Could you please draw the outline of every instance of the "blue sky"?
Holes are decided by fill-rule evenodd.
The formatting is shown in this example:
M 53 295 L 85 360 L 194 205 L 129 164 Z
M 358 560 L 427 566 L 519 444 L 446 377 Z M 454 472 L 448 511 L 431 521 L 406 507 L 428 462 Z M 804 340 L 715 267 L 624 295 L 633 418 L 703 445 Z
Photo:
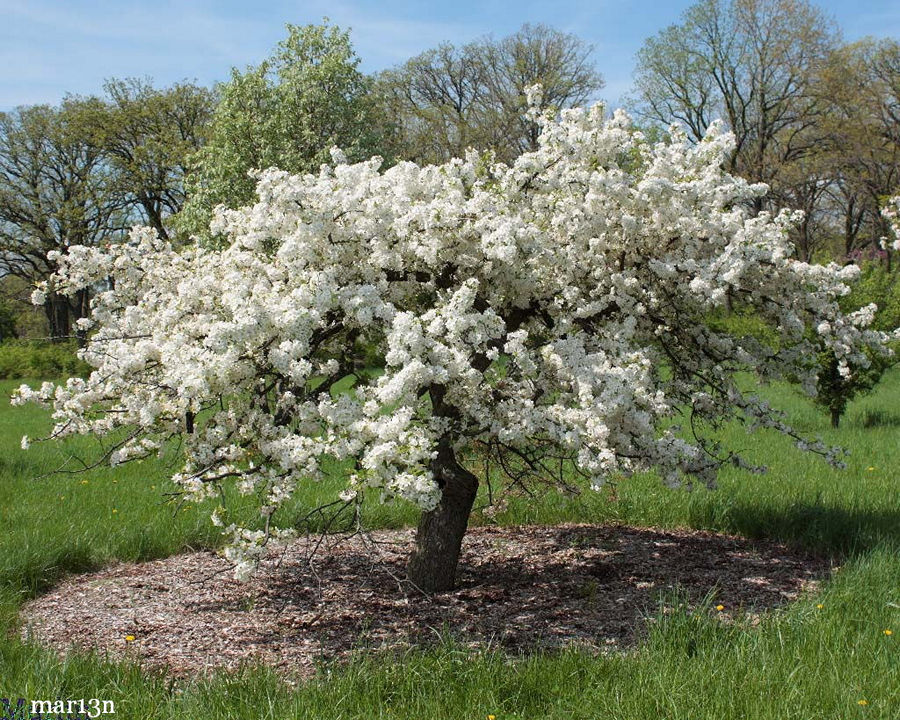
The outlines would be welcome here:
M 0 0 L 0 111 L 24 104 L 56 103 L 67 93 L 91 94 L 99 92 L 108 77 L 151 77 L 160 87 L 186 78 L 206 85 L 226 78 L 231 67 L 259 63 L 285 34 L 284 24 L 318 23 L 327 15 L 335 24 L 348 28 L 365 72 L 387 68 L 444 41 L 463 43 L 488 34 L 499 38 L 514 31 L 525 22 L 542 22 L 578 35 L 595 47 L 593 59 L 608 84 L 600 96 L 615 106 L 630 87 L 634 55 L 645 39 L 676 21 L 692 0 L 595 0 L 583 2 L 572 0 L 454 0 L 450 2 L 413 2 L 409 0 L 321 0 L 261 2 L 250 0 L 67 0 Z M 900 2 L 896 0 L 823 0 L 817 4 L 838 21 L 846 39 L 854 40 L 867 35 L 900 37 Z

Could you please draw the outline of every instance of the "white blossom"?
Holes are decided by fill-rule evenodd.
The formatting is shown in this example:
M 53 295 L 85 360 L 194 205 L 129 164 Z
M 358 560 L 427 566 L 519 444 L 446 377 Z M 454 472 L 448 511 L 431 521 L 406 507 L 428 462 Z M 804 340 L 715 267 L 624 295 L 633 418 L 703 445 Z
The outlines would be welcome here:
M 228 555 L 241 579 L 251 574 L 277 531 L 279 511 L 300 485 L 320 479 L 326 458 L 351 464 L 344 501 L 366 489 L 431 510 L 442 495 L 431 468 L 442 441 L 461 453 L 473 442 L 514 453 L 552 447 L 597 487 L 612 475 L 656 467 L 673 484 L 685 476 L 711 483 L 721 462 L 691 440 L 664 429 L 684 407 L 708 421 L 743 415 L 751 425 L 793 432 L 771 408 L 741 392 L 732 378 L 736 365 L 754 368 L 766 378 L 796 377 L 810 385 L 811 327 L 846 367 L 863 361 L 863 347 L 885 339 L 869 329 L 871 310 L 842 316 L 836 300 L 847 292 L 854 270 L 800 263 L 793 258 L 789 236 L 795 213 L 749 215 L 744 209 L 765 190 L 721 170 L 734 141 L 717 123 L 696 146 L 675 130 L 669 143 L 649 144 L 621 111 L 606 119 L 600 107 L 532 117 L 544 126 L 539 148 L 507 166 L 475 154 L 427 168 L 404 161 L 382 172 L 379 159 L 350 165 L 338 150 L 317 175 L 296 176 L 277 170 L 258 171 L 258 202 L 246 208 L 218 210 L 211 229 L 229 240 L 226 249 L 174 248 L 147 228 L 133 228 L 128 242 L 104 249 L 75 246 L 51 259 L 60 269 L 34 300 L 115 279 L 92 300 L 93 333 L 81 355 L 95 369 L 88 379 L 16 391 L 16 400 L 51 404 L 56 425 L 52 435 L 108 434 L 127 427 L 130 439 L 111 452 L 113 464 L 158 452 L 168 438 L 182 435 L 185 464 L 173 478 L 193 501 L 213 497 L 223 481 L 259 498 L 261 531 L 228 526 Z M 730 298 L 743 304 L 778 332 L 776 349 L 716 329 L 707 319 Z
M 881 214 L 889 221 L 895 237 L 890 244 L 892 250 L 900 251 L 900 195 L 889 198 Z M 885 237 L 883 241 L 885 249 L 887 249 L 886 245 L 890 242 Z

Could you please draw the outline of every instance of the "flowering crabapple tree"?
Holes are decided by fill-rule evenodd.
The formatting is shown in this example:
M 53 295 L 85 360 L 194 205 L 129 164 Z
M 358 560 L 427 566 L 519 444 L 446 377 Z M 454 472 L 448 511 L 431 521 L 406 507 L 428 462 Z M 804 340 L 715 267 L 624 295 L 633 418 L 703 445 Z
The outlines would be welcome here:
M 103 250 L 78 246 L 62 257 L 48 289 L 65 293 L 107 282 L 93 302 L 93 333 L 82 355 L 95 369 L 89 378 L 18 390 L 18 399 L 52 404 L 56 425 L 51 437 L 126 431 L 109 456 L 113 464 L 153 455 L 175 436 L 181 436 L 186 460 L 174 479 L 195 501 L 215 496 L 225 482 L 259 498 L 262 530 L 226 526 L 237 576 L 249 575 L 269 541 L 290 536 L 278 527 L 278 511 L 300 485 L 320 478 L 326 458 L 351 465 L 342 499 L 357 504 L 365 492 L 416 504 L 422 511 L 407 576 L 426 592 L 451 589 L 479 479 L 466 465 L 474 448 L 494 459 L 511 482 L 581 477 L 594 488 L 610 478 L 655 468 L 666 481 L 712 480 L 723 463 L 752 466 L 709 440 L 704 429 L 733 417 L 799 437 L 765 401 L 739 390 L 734 374 L 752 367 L 766 378 L 800 376 L 815 387 L 809 327 L 834 351 L 843 367 L 866 361 L 860 348 L 881 338 L 865 327 L 870 314 L 842 315 L 836 302 L 857 270 L 799 262 L 791 257 L 791 214 L 749 216 L 746 209 L 764 189 L 722 171 L 734 140 L 717 125 L 696 145 L 677 132 L 666 143 L 650 144 L 621 111 L 608 118 L 596 107 L 543 116 L 540 147 L 506 166 L 474 152 L 436 167 L 402 163 L 381 172 L 379 159 L 349 165 L 338 150 L 318 174 L 296 176 L 274 169 L 258 173 L 257 203 L 238 210 L 219 209 L 211 229 L 228 239 L 225 249 L 174 249 L 146 227 L 133 230 L 129 242 Z M 715 328 L 709 319 L 730 298 L 757 313 L 778 330 L 777 348 Z M 837 462 L 838 452 L 813 441 L 802 445 Z M 383 373 L 357 373 L 360 363 L 374 356 Z M 349 392 L 333 391 L 350 376 L 356 381 Z

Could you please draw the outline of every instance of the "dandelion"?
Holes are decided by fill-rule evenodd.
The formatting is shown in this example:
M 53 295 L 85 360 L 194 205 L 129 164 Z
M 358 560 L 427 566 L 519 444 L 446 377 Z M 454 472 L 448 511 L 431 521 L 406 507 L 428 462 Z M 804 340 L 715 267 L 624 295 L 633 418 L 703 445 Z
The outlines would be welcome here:
M 130 643 L 134 642 L 135 638 L 135 636 L 131 635 L 126 635 L 124 640 L 128 643 Z
M 715 609 L 720 612 L 724 610 L 725 609 L 724 605 L 723 605 L 720 604 L 715 606 Z
M 891 629 L 885 629 L 884 631 L 883 629 L 883 634 L 887 636 L 891 636 L 893 633 Z
M 492 714 L 488 714 L 487 716 L 487 720 L 495 720 L 495 715 Z
M 861 706 L 866 706 L 869 704 L 867 700 L 865 699 L 861 699 L 857 701 L 857 704 Z
M 88 484 L 88 480 L 83 480 L 79 482 L 81 483 L 79 484 L 86 485 Z
M 875 470 L 875 467 L 873 466 L 869 466 L 868 468 L 867 466 L 867 471 L 871 472 Z
M 112 511 L 113 514 L 116 514 L 118 512 L 116 508 L 113 508 Z
M 818 609 L 823 609 L 824 605 L 820 603 L 816 605 L 817 610 Z

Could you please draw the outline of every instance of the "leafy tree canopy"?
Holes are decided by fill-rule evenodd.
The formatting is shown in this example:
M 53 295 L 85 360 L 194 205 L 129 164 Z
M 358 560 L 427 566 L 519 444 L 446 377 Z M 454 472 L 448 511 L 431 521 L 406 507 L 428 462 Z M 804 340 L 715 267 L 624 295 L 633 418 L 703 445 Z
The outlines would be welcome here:
M 209 141 L 193 158 L 193 170 L 188 179 L 189 199 L 179 219 L 180 229 L 201 236 L 207 235 L 213 208 L 220 204 L 234 208 L 252 201 L 256 182 L 248 173 L 273 167 L 296 173 L 314 172 L 329 159 L 329 148 L 336 145 L 342 148 L 349 158 L 360 161 L 381 151 L 383 119 L 370 91 L 370 80 L 358 70 L 359 60 L 352 47 L 348 33 L 326 22 L 321 25 L 287 26 L 288 37 L 280 42 L 272 56 L 257 66 L 244 70 L 232 69 L 231 80 L 218 87 L 219 101 L 212 119 Z

